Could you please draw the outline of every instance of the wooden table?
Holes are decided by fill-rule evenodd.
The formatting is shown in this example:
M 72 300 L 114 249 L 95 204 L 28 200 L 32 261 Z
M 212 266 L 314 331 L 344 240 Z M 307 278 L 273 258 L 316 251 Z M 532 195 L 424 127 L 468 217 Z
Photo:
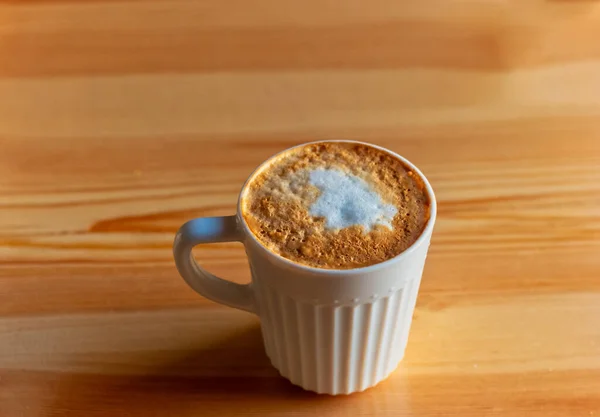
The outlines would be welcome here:
M 368 1 L 199 1 L 8 1 L 0 5 L 0 417 L 43 416 L 453 416 L 600 416 L 600 3 L 592 1 Z M 419 165 L 432 181 L 441 205 L 406 357 L 399 369 L 385 383 L 363 393 L 346 397 L 317 396 L 297 389 L 278 376 L 263 352 L 257 317 L 214 304 L 194 294 L 177 274 L 171 257 L 171 242 L 178 226 L 192 217 L 232 214 L 240 186 L 252 169 L 271 154 L 305 140 L 340 137 L 368 140 L 401 153 Z M 223 244 L 206 247 L 200 255 L 209 269 L 238 282 L 248 281 L 247 263 L 241 245 Z

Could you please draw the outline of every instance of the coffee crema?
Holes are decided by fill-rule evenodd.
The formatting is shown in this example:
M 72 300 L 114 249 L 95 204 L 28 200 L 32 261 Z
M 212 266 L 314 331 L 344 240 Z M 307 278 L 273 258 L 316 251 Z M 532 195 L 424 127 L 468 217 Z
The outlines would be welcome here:
M 368 266 L 393 258 L 412 245 L 422 233 L 430 215 L 430 202 L 423 179 L 397 158 L 382 150 L 363 144 L 343 142 L 323 142 L 292 149 L 278 156 L 250 180 L 242 196 L 241 207 L 243 217 L 254 235 L 268 249 L 292 261 L 312 267 L 331 269 L 349 269 Z

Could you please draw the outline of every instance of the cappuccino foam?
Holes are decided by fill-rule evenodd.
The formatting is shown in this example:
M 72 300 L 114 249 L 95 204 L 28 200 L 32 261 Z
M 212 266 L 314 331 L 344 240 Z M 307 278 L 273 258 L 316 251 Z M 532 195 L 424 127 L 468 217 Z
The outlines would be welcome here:
M 292 261 L 314 267 L 334 269 L 348 269 L 372 265 L 394 257 L 413 244 L 422 232 L 429 218 L 429 199 L 421 178 L 398 159 L 384 151 L 367 145 L 339 142 L 324 142 L 293 149 L 277 157 L 251 179 L 242 196 L 242 214 L 251 231 L 265 247 Z
M 312 216 L 325 218 L 325 228 L 332 230 L 337 230 L 353 226 L 362 226 L 365 231 L 371 231 L 376 224 L 381 224 L 392 230 L 391 222 L 397 211 L 394 205 L 383 202 L 380 195 L 365 181 L 349 172 L 345 172 L 338 169 L 326 169 L 320 168 L 310 172 L 310 183 L 319 189 L 320 194 L 316 201 L 310 206 L 309 212 Z

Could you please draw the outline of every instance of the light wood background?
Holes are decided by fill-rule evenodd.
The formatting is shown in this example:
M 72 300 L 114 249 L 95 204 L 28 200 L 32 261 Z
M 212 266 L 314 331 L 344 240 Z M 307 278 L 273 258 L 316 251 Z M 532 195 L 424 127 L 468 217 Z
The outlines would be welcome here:
M 143 0 L 65 1 L 0 1 L 0 416 L 310 416 L 600 416 L 600 1 L 493 1 L 231 0 L 217 1 Z M 270 155 L 298 142 L 326 138 L 357 138 L 386 146 L 414 161 L 429 177 L 439 197 L 439 214 L 405 361 L 386 382 L 361 394 L 336 398 L 308 394 L 279 378 L 264 355 L 256 317 L 214 304 L 191 292 L 176 272 L 171 257 L 171 242 L 178 226 L 192 217 L 232 214 L 240 185 L 253 168 Z M 199 255 L 209 269 L 238 282 L 248 281 L 247 263 L 240 245 L 224 244 L 201 248 Z

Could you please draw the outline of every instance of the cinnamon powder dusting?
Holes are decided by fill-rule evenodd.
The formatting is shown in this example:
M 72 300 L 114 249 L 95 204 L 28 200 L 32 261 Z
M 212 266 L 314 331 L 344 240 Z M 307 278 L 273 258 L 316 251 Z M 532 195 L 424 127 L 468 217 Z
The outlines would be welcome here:
M 396 158 L 381 150 L 362 144 L 326 142 L 306 146 L 292 150 L 277 157 L 250 182 L 242 197 L 242 214 L 252 232 L 262 244 L 274 252 L 292 261 L 313 267 L 331 269 L 348 269 L 372 265 L 396 256 L 413 244 L 423 231 L 430 214 L 430 202 L 423 182 L 420 177 Z M 395 205 L 397 212 L 388 226 L 378 224 L 368 230 L 358 224 L 337 230 L 326 228 L 326 217 L 315 217 L 309 212 L 323 191 L 310 183 L 310 173 L 318 169 L 335 169 L 361 179 L 377 192 L 384 203 Z

